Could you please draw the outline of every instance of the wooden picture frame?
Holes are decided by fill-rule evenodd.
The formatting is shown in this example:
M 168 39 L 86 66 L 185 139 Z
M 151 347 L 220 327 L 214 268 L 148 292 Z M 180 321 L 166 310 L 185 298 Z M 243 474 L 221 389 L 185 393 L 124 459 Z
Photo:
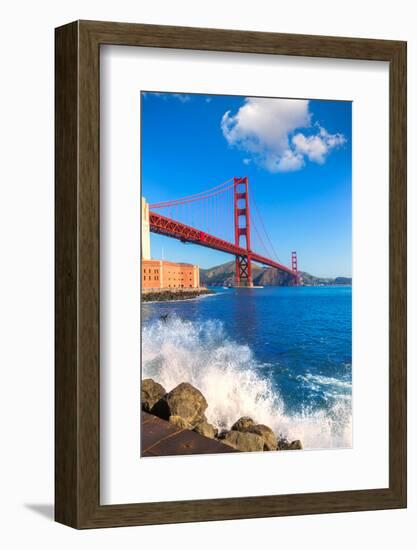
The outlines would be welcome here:
M 281 516 L 401 508 L 406 506 L 406 42 L 331 37 L 86 21 L 77 21 L 56 29 L 56 324 L 55 478 L 56 484 L 55 521 L 77 528 L 91 528 Z M 99 64 L 100 46 L 105 44 L 314 57 L 389 61 L 390 108 L 389 135 L 389 380 L 389 488 L 377 489 L 253 497 L 114 505 L 100 505 L 99 488 L 100 403 L 99 304 L 99 200 Z

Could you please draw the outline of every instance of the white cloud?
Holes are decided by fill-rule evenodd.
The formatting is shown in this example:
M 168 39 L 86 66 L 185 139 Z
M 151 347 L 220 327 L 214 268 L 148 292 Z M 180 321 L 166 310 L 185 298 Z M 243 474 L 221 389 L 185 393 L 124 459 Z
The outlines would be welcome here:
M 171 98 L 178 99 L 181 103 L 185 103 L 191 100 L 191 96 L 187 94 L 178 93 L 164 92 L 142 92 L 143 97 L 151 96 L 160 98 L 166 101 L 167 100 Z
M 295 152 L 288 148 L 279 154 L 272 154 L 267 155 L 263 164 L 266 169 L 271 172 L 280 172 L 295 171 L 300 169 L 305 165 L 304 158 L 301 154 Z
M 190 96 L 186 94 L 175 93 L 171 96 L 179 100 L 180 102 L 185 103 L 191 100 L 191 98 Z
M 247 160 L 254 160 L 258 165 L 271 172 L 282 172 L 299 170 L 304 166 L 307 160 L 322 164 L 331 150 L 344 144 L 346 140 L 342 134 L 329 134 L 327 130 L 317 125 L 312 126 L 312 115 L 309 110 L 309 100 L 253 98 L 246 98 L 244 103 L 234 115 L 229 110 L 223 116 L 221 122 L 221 129 L 229 145 L 234 146 L 250 154 L 250 159 L 245 158 L 243 163 L 247 164 Z M 307 135 L 301 131 L 307 129 Z
M 319 133 L 315 135 L 307 136 L 301 133 L 294 135 L 292 139 L 292 142 L 298 154 L 304 155 L 311 161 L 321 164 L 325 162 L 327 156 L 331 150 L 331 149 L 336 148 L 342 145 L 346 142 L 346 138 L 341 133 L 334 134 L 330 134 L 323 128 L 319 126 Z

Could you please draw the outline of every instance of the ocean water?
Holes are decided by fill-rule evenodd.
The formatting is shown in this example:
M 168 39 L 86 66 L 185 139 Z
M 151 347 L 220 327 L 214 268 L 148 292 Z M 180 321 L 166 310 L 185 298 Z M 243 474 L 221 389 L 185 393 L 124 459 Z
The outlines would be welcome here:
M 217 294 L 186 301 L 142 304 L 142 378 L 152 377 L 163 385 L 168 391 L 181 382 L 186 381 L 198 387 L 208 401 L 207 418 L 221 428 L 228 428 L 241 416 L 248 415 L 290 439 L 302 439 L 305 448 L 330 448 L 351 447 L 352 438 L 351 287 L 266 287 L 257 289 L 214 289 Z M 168 313 L 166 320 L 160 319 Z

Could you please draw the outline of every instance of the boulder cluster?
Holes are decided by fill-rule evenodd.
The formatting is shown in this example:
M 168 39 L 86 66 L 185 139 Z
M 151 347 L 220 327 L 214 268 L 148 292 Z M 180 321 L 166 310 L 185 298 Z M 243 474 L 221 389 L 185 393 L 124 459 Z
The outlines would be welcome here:
M 199 296 L 213 294 L 215 293 L 213 291 L 205 288 L 195 288 L 187 289 L 171 289 L 151 290 L 147 290 L 142 292 L 142 302 L 169 301 L 173 301 L 194 299 Z
M 241 417 L 231 426 L 230 430 L 221 431 L 212 424 L 208 422 L 205 414 L 208 404 L 203 394 L 196 388 L 188 383 L 181 383 L 169 392 L 160 384 L 149 378 L 142 380 L 141 389 L 141 401 L 143 410 L 170 422 L 180 428 L 192 430 L 205 437 L 218 439 L 223 443 L 240 451 L 263 451 L 286 450 L 298 450 L 303 448 L 300 440 L 290 441 L 284 437 L 276 435 L 271 428 L 265 425 L 256 423 L 251 417 Z

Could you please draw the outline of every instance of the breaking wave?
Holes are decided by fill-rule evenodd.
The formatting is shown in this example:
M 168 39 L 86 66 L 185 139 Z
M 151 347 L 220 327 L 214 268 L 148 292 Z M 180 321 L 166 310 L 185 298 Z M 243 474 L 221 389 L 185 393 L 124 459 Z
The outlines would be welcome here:
M 182 382 L 188 382 L 198 388 L 204 395 L 208 403 L 206 414 L 209 421 L 222 429 L 228 429 L 240 416 L 250 416 L 257 422 L 270 426 L 277 434 L 281 434 L 291 440 L 301 439 L 305 448 L 337 448 L 350 447 L 352 438 L 351 405 L 350 392 L 341 399 L 336 399 L 328 409 L 314 410 L 306 405 L 296 413 L 287 413 L 283 399 L 271 380 L 261 375 L 262 364 L 257 361 L 251 349 L 228 338 L 220 321 L 206 321 L 190 322 L 171 315 L 167 320 L 155 320 L 142 327 L 142 378 L 152 378 L 160 383 L 169 391 Z M 349 384 L 335 379 L 306 374 L 303 381 L 328 387 Z

